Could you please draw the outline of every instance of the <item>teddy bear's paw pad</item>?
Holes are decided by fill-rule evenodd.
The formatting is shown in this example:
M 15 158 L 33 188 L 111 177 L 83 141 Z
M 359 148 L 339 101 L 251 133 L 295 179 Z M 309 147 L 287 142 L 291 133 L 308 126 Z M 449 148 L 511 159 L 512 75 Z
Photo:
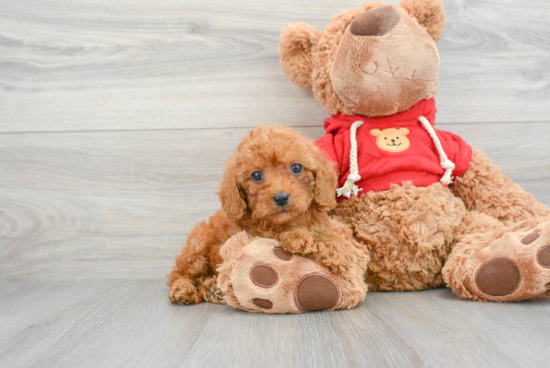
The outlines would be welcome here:
M 252 298 L 252 303 L 257 306 L 264 309 L 272 309 L 273 307 L 273 303 L 270 301 L 265 299 L 255 298 L 253 300 Z
M 521 278 L 520 270 L 515 263 L 508 259 L 502 258 L 494 258 L 482 264 L 478 270 L 475 277 L 476 285 L 480 291 L 491 296 L 504 296 L 512 294 L 517 289 L 520 284 Z
M 529 245 L 530 244 L 539 238 L 540 234 L 539 232 L 532 232 L 521 238 L 520 242 L 525 245 Z
M 284 261 L 288 261 L 292 260 L 292 254 L 285 251 L 280 247 L 274 247 L 273 250 L 273 252 L 277 258 Z
M 279 279 L 278 273 L 273 266 L 266 264 L 261 264 L 253 267 L 250 273 L 250 278 L 254 284 L 260 287 L 265 288 L 270 288 L 276 285 Z
M 323 274 L 314 273 L 307 275 L 300 280 L 295 290 L 295 301 L 297 306 L 303 311 L 313 311 L 330 309 L 336 306 L 341 298 L 340 289 L 333 279 Z
M 308 311 L 329 310 L 350 307 L 353 302 L 349 296 L 346 300 L 346 292 L 349 288 L 349 282 L 340 275 L 335 274 L 316 262 L 306 257 L 285 252 L 275 240 L 257 238 L 241 249 L 231 269 L 221 270 L 225 273 L 230 272 L 230 280 L 229 295 L 226 299 L 233 305 L 248 311 L 271 313 L 299 313 Z M 361 279 L 363 271 L 359 270 Z
M 481 298 L 497 301 L 515 301 L 531 299 L 547 293 L 550 289 L 550 223 L 545 223 L 537 226 L 529 231 L 508 233 L 495 241 L 482 251 L 483 261 L 476 269 L 474 275 L 475 286 L 481 293 Z
M 537 260 L 539 264 L 540 265 L 545 268 L 550 268 L 550 245 L 544 246 L 546 247 L 541 248 L 537 254 Z

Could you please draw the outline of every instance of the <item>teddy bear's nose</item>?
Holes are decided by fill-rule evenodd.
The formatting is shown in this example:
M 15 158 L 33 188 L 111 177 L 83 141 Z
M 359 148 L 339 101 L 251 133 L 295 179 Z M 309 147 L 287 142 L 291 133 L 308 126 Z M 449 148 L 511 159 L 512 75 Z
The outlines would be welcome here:
M 401 15 L 395 7 L 391 5 L 384 6 L 373 8 L 359 15 L 352 21 L 350 30 L 352 34 L 359 36 L 381 36 L 389 33 L 401 18 Z

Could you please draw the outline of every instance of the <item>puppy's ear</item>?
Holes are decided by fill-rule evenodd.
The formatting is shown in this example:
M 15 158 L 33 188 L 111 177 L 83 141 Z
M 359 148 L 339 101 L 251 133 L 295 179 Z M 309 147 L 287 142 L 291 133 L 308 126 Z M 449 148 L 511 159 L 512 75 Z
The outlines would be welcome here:
M 435 42 L 438 42 L 441 36 L 444 31 L 444 27 L 446 23 L 446 17 L 441 0 L 401 0 L 400 6 L 407 10 L 407 11 L 419 21 L 420 25 L 424 26 Z
M 299 87 L 307 86 L 312 84 L 311 78 L 312 68 L 312 50 L 314 46 L 320 39 L 322 32 L 305 23 L 295 24 L 284 29 L 280 37 L 279 52 L 280 62 L 285 73 L 290 80 Z
M 238 177 L 236 168 L 237 166 L 237 158 L 234 156 L 226 161 L 225 168 L 225 172 L 221 183 L 219 187 L 219 195 L 223 210 L 230 219 L 235 221 L 240 219 L 243 217 L 247 210 L 246 194 L 238 182 Z
M 311 142 L 313 152 L 315 156 L 317 167 L 314 173 L 315 175 L 315 187 L 314 194 L 315 196 L 314 201 L 324 210 L 328 211 L 336 207 L 336 192 L 338 176 L 332 165 L 322 152 Z

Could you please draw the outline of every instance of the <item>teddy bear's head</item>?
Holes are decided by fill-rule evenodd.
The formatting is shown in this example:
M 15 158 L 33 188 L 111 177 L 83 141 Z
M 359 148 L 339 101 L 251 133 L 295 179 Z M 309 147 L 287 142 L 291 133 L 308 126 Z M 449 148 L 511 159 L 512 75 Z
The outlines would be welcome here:
M 436 44 L 442 34 L 446 19 L 441 0 L 402 0 L 400 6 L 379 2 L 365 2 L 360 9 L 352 9 L 335 16 L 322 32 L 304 23 L 291 26 L 285 29 L 281 35 L 279 54 L 283 69 L 291 81 L 300 87 L 311 85 L 315 96 L 329 114 L 334 115 L 340 112 L 350 115 L 385 116 L 404 111 L 423 99 L 432 97 L 436 93 L 439 59 Z

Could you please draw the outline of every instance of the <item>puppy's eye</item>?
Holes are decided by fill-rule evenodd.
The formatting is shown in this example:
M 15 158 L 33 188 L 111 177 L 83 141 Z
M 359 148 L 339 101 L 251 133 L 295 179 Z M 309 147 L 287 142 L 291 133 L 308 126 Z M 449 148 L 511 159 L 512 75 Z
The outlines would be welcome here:
M 293 164 L 291 168 L 292 173 L 297 174 L 298 174 L 302 173 L 303 169 L 302 165 L 298 164 Z
M 252 173 L 251 177 L 254 182 L 259 182 L 263 179 L 263 175 L 260 171 L 256 171 Z

